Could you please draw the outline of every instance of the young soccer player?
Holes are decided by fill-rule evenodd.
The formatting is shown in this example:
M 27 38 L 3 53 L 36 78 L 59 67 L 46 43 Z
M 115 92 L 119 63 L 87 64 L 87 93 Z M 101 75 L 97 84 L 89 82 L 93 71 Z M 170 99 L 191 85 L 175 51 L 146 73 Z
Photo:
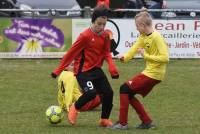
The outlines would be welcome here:
M 140 35 L 129 51 L 119 58 L 124 63 L 128 62 L 130 60 L 134 57 L 136 53 L 139 53 L 143 57 L 146 62 L 146 68 L 140 73 L 125 82 L 120 88 L 120 100 L 119 121 L 111 128 L 115 129 L 127 129 L 128 127 L 128 110 L 129 104 L 134 108 L 139 117 L 142 122 L 141 124 L 137 126 L 137 128 L 142 129 L 156 128 L 154 124 L 153 126 L 152 120 L 145 110 L 143 106 L 140 102 L 135 96 L 136 94 L 140 94 L 144 97 L 148 95 L 154 86 L 162 81 L 164 77 L 166 70 L 166 65 L 169 61 L 168 50 L 167 44 L 163 37 L 156 31 L 153 29 L 152 24 L 152 19 L 149 13 L 145 12 L 139 12 L 135 17 L 135 22 L 138 32 L 139 30 Z
M 76 77 L 75 77 L 73 72 L 68 70 L 65 70 L 59 75 L 58 80 L 58 95 L 57 97 L 59 105 L 67 112 L 69 112 L 69 109 L 72 104 L 77 101 L 82 94 L 82 93 L 78 84 Z M 97 107 L 101 104 L 100 96 L 98 94 L 94 99 L 84 105 L 80 110 L 81 111 L 86 111 L 91 110 Z
M 110 0 L 97 0 L 97 6 L 105 5 L 108 9 L 110 5 Z
M 101 118 L 99 122 L 99 125 L 104 127 L 112 125 L 112 121 L 108 120 L 112 109 L 113 103 L 113 91 L 110 85 L 106 76 L 101 68 L 104 60 L 108 63 L 108 69 L 113 79 L 114 78 L 118 78 L 119 76 L 118 72 L 114 63 L 113 62 L 110 52 L 110 41 L 108 33 L 104 31 L 105 26 L 107 21 L 108 10 L 105 5 L 101 5 L 94 9 L 92 16 L 92 22 L 91 27 L 82 32 L 75 42 L 62 59 L 60 65 L 52 72 L 52 77 L 57 77 L 74 59 L 74 72 L 78 82 L 80 86 L 83 91 L 83 93 L 75 103 L 70 107 L 68 115 L 68 120 L 73 126 L 76 122 L 76 120 L 78 115 L 78 111 L 87 103 L 96 97 L 97 93 L 102 95 L 102 107 Z

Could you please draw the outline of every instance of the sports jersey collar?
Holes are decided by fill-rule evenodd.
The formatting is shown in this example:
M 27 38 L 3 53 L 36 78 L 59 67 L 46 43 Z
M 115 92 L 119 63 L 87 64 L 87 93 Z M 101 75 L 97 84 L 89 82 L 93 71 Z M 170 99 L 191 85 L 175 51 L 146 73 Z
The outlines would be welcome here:
M 154 32 L 150 32 L 152 33 L 147 34 L 147 36 L 149 36 Z
M 93 33 L 99 36 L 101 36 L 104 32 L 104 31 L 97 33 L 90 27 L 90 29 L 92 32 Z
M 152 38 L 155 34 L 155 31 L 154 31 L 150 34 L 145 36 L 148 38 Z

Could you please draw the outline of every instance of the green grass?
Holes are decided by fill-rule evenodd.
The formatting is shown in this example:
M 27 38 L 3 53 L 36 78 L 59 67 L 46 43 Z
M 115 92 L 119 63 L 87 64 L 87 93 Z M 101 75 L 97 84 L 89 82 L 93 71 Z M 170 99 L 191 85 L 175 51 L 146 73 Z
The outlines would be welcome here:
M 156 130 L 138 130 L 133 127 L 140 123 L 134 110 L 130 106 L 129 111 L 129 125 L 130 129 L 126 131 L 105 129 L 105 128 L 98 127 L 97 123 L 100 117 L 100 111 L 93 111 L 80 113 L 76 126 L 72 126 L 67 122 L 66 117 L 60 124 L 53 126 L 48 123 L 45 118 L 45 111 L 48 106 L 55 104 L 57 104 L 57 98 L 56 80 L 49 77 L 49 75 L 54 68 L 58 65 L 59 60 L 22 60 L 24 59 L 13 60 L 1 59 L 0 63 L 0 134 L 70 134 L 145 134 L 200 134 L 200 59 L 192 60 L 171 60 L 167 69 L 167 74 L 164 81 L 160 84 L 156 86 L 149 96 L 143 99 L 142 97 L 138 96 L 138 97 L 143 103 L 158 127 Z M 118 68 L 120 72 L 120 80 L 111 80 L 108 73 L 108 76 L 114 91 L 114 106 L 112 111 L 111 118 L 114 121 L 118 120 L 119 99 L 119 95 L 118 91 L 121 84 L 133 75 L 139 72 L 144 68 L 144 64 L 143 60 L 134 60 L 127 64 L 122 64 L 117 61 Z M 107 70 L 105 66 L 103 70 Z

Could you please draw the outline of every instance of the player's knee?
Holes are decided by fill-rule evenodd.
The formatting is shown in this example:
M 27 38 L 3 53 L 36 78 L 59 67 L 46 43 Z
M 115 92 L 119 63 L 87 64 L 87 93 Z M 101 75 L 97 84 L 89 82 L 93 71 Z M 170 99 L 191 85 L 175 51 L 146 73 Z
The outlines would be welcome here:
M 113 94 L 114 94 L 112 89 L 108 90 L 105 90 L 102 94 L 105 96 L 113 96 Z
M 120 94 L 128 94 L 129 100 L 130 100 L 134 97 L 136 93 L 134 93 L 134 91 L 129 88 L 128 85 L 124 84 L 120 87 Z
M 104 93 L 102 96 L 102 100 L 101 98 L 103 104 L 104 102 L 107 106 L 108 105 L 112 104 L 113 100 L 113 94 L 114 94 L 112 90 L 109 90 L 105 92 Z
M 124 84 L 120 86 L 120 94 L 129 94 L 131 91 L 131 89 L 129 88 L 127 84 Z
M 113 96 L 114 92 L 113 94 L 113 90 L 109 90 L 107 94 L 110 96 Z
M 131 100 L 135 97 L 135 93 L 130 93 L 128 94 L 129 100 Z
M 88 98 L 91 100 L 95 98 L 97 93 L 95 92 L 97 91 L 92 90 L 90 91 L 88 91 L 87 94 Z

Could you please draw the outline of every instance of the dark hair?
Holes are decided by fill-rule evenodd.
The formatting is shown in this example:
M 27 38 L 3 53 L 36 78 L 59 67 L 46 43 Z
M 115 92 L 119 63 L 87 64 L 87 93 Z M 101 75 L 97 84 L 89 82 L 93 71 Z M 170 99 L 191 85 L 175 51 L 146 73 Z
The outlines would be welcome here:
M 99 17 L 108 17 L 109 10 L 106 6 L 102 4 L 103 5 L 100 5 L 94 8 L 94 10 L 92 16 L 92 21 L 91 19 L 92 23 L 96 21 L 95 20 Z

